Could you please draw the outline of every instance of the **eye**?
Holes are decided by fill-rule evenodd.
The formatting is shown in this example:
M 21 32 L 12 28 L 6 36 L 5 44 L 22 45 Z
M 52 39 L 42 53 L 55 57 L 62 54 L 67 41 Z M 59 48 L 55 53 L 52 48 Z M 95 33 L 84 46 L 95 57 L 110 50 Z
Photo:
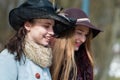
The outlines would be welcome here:
M 49 26 L 45 26 L 45 28 L 49 28 Z
M 74 32 L 79 35 L 82 35 L 82 33 L 83 32 L 79 31 Z
M 48 25 L 42 25 L 47 29 L 51 26 Z

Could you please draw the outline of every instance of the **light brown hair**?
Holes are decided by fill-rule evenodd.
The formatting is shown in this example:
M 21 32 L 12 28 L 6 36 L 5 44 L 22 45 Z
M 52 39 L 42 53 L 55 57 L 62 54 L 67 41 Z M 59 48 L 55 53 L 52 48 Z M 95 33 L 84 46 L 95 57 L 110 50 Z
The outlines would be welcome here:
M 53 63 L 51 69 L 52 79 L 55 80 L 69 80 L 69 77 L 72 70 L 73 75 L 71 80 L 76 80 L 77 74 L 77 67 L 74 57 L 75 59 L 74 54 L 75 54 L 74 49 L 74 40 L 75 42 L 74 35 L 74 31 L 76 30 L 72 29 L 70 30 L 69 30 L 63 33 L 61 37 L 54 40 L 55 41 L 53 47 L 52 46 L 53 52 Z M 91 66 L 93 66 L 93 62 L 92 57 L 93 57 L 91 53 L 91 46 L 90 48 L 91 44 L 90 46 L 91 37 L 92 35 L 90 30 L 90 34 L 87 38 L 85 43 L 84 44 L 85 48 L 84 46 L 85 53 L 86 52 L 88 57 L 91 64 Z

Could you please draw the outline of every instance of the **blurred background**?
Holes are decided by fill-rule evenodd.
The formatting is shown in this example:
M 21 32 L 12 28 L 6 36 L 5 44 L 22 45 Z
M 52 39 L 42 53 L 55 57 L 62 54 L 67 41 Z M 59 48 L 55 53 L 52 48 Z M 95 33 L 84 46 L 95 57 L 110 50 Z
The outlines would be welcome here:
M 91 22 L 101 29 L 103 30 L 93 41 L 92 48 L 93 46 L 94 58 L 95 64 L 94 68 L 95 80 L 120 80 L 120 0 L 55 0 L 51 0 L 51 1 L 56 3 L 60 6 L 61 6 L 65 9 L 67 8 L 74 7 L 82 9 L 85 11 L 91 20 Z M 17 6 L 25 1 L 26 0 L 0 0 L 0 52 L 4 47 L 5 43 L 10 39 L 14 32 L 14 31 L 10 26 L 8 22 L 8 14 L 11 9 Z

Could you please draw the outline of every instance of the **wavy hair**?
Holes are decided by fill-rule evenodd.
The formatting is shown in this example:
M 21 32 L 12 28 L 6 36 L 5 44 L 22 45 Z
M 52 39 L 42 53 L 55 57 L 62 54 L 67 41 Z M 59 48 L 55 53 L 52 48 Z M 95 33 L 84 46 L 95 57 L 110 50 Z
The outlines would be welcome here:
M 27 33 L 27 31 L 24 26 L 25 25 L 21 26 L 19 30 L 18 31 L 17 30 L 15 34 L 9 41 L 5 46 L 5 48 L 7 48 L 10 53 L 13 54 L 16 52 L 17 53 L 15 59 L 19 61 L 20 61 L 22 54 L 24 54 L 24 53 L 23 49 L 25 45 L 24 44 L 24 40 Z M 32 19 L 27 22 L 34 23 L 34 19 Z

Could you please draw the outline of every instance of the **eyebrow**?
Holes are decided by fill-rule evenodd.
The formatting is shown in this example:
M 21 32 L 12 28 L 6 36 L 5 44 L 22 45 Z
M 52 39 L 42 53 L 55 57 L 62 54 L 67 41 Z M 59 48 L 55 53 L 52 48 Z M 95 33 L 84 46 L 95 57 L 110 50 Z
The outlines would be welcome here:
M 86 31 L 79 29 L 75 29 L 83 32 L 84 32 Z M 85 34 L 89 34 L 89 30 L 88 32 Z
M 43 23 L 48 24 L 52 25 L 52 21 L 47 21 Z
M 53 25 L 49 22 L 46 22 L 46 24 Z
M 48 22 L 44 22 L 40 24 L 47 25 L 52 25 L 52 23 Z

